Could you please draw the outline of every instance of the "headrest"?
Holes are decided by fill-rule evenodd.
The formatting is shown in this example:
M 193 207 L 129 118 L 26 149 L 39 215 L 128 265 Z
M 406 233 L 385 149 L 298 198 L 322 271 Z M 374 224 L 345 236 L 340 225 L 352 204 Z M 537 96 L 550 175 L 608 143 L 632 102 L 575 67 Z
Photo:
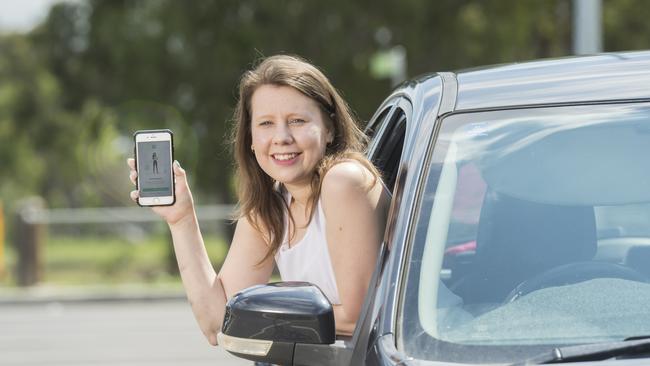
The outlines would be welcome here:
M 650 263 L 650 247 L 646 246 L 634 246 L 628 250 L 625 260 L 625 265 L 636 270 L 641 273 L 645 274 L 646 276 L 650 277 L 650 266 L 647 264 Z
M 477 257 L 489 263 L 490 268 L 498 268 L 500 263 L 507 266 L 498 269 L 507 273 L 512 272 L 512 276 L 520 275 L 525 277 L 556 266 L 572 262 L 592 259 L 596 251 L 597 243 L 594 210 L 589 206 L 564 206 L 544 204 L 521 200 L 489 190 L 482 209 L 477 238 Z

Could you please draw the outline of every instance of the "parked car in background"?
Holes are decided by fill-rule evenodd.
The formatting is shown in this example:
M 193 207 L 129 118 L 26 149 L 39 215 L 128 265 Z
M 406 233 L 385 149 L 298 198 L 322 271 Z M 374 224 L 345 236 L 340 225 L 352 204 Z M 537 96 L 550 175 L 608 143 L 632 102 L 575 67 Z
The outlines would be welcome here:
M 622 364 L 637 364 L 650 353 L 650 260 L 650 52 L 633 52 L 537 61 L 461 72 L 430 74 L 400 85 L 381 105 L 366 130 L 372 139 L 368 154 L 383 172 L 393 197 L 383 248 L 354 336 L 336 339 L 330 305 L 317 288 L 307 283 L 282 283 L 254 287 L 241 292 L 229 302 L 220 343 L 234 354 L 253 360 L 296 365 L 416 365 L 601 361 Z

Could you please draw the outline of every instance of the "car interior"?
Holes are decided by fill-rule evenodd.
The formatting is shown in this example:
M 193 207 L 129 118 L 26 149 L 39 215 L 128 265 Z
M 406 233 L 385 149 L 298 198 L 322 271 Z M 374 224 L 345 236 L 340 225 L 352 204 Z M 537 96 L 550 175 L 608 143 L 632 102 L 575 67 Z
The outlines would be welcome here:
M 476 243 L 476 252 L 472 260 L 473 264 L 468 273 L 454 273 L 454 277 L 459 279 L 450 286 L 452 291 L 460 296 L 469 304 L 481 302 L 501 302 L 519 284 L 534 276 L 557 266 L 574 262 L 591 260 L 596 252 L 596 234 L 593 208 L 586 206 L 563 206 L 537 203 L 518 199 L 494 192 L 487 192 L 482 208 L 482 215 L 485 219 L 479 221 Z
M 373 162 L 380 172 L 388 189 L 392 193 L 395 185 L 399 163 L 404 143 L 406 130 L 406 116 L 402 110 L 398 109 L 389 116 L 390 120 L 384 121 L 387 125 L 377 148 L 378 149 L 373 158 Z
M 482 122 L 480 128 L 467 123 L 446 135 L 449 142 L 432 166 L 430 175 L 438 178 L 429 181 L 427 190 L 436 191 L 431 203 L 426 238 L 419 278 L 419 308 L 424 309 L 436 307 L 438 289 L 443 285 L 463 301 L 463 310 L 476 317 L 542 289 L 576 284 L 595 279 L 610 278 L 649 284 L 650 231 L 630 236 L 624 228 L 605 222 L 611 218 L 627 223 L 629 217 L 650 217 L 650 171 L 645 157 L 650 155 L 649 107 L 601 106 L 603 111 L 622 115 L 609 119 L 590 120 L 589 107 L 541 110 L 539 116 L 509 117 L 513 112 L 496 112 L 491 117 L 499 122 Z M 468 204 L 455 191 L 462 186 L 461 167 L 474 164 L 480 173 L 481 184 L 485 186 L 482 198 Z M 473 223 L 464 225 L 471 227 L 471 235 L 457 235 L 460 225 L 454 225 L 455 215 L 471 209 L 479 212 Z M 420 316 L 426 331 L 436 335 L 436 320 L 422 310 Z M 625 217 L 617 212 L 622 208 L 635 205 L 641 208 Z M 440 268 L 440 276 L 431 276 L 431 268 Z M 443 243 L 444 252 L 435 249 L 434 243 Z M 470 121 L 481 120 L 481 116 L 466 117 Z

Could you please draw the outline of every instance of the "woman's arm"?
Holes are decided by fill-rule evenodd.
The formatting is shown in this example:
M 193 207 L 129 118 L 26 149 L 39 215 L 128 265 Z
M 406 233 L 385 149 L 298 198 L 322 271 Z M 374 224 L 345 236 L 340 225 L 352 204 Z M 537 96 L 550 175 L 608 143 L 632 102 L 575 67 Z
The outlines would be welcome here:
M 323 209 L 325 213 L 327 230 L 327 240 L 340 298 L 341 304 L 334 307 L 337 334 L 351 335 L 358 319 L 374 268 L 382 239 L 389 202 L 389 197 L 379 178 L 373 183 L 373 177 L 369 171 L 359 163 L 354 161 L 346 161 L 335 165 L 325 174 L 321 191 Z
M 223 285 L 212 266 L 206 251 L 196 216 L 192 216 L 169 225 L 181 277 L 186 293 L 194 315 L 201 330 L 210 344 L 217 345 L 216 335 L 220 330 L 224 315 L 227 298 Z
M 216 335 L 221 329 L 227 300 L 241 290 L 256 284 L 264 284 L 268 282 L 273 268 L 273 257 L 270 258 L 260 265 L 256 265 L 263 259 L 267 249 L 266 245 L 257 232 L 246 219 L 240 219 L 237 224 L 234 237 L 226 258 L 219 273 L 216 274 L 208 258 L 195 216 L 193 219 L 170 226 L 181 276 L 191 307 L 199 326 L 211 345 L 217 345 Z
M 174 248 L 183 284 L 192 310 L 201 330 L 212 345 L 217 345 L 216 336 L 222 325 L 227 299 L 239 291 L 247 287 L 268 282 L 274 265 L 272 257 L 257 267 L 266 253 L 267 247 L 260 234 L 244 218 L 238 221 L 231 247 L 218 275 L 212 266 L 206 251 L 195 212 L 192 196 L 188 186 L 185 171 L 175 162 L 174 167 L 176 203 L 171 206 L 152 207 L 152 210 L 159 215 L 168 223 L 172 236 Z M 133 159 L 129 159 L 128 164 L 131 168 L 130 178 L 134 182 L 137 175 Z M 137 199 L 137 191 L 132 191 L 131 196 L 133 200 Z

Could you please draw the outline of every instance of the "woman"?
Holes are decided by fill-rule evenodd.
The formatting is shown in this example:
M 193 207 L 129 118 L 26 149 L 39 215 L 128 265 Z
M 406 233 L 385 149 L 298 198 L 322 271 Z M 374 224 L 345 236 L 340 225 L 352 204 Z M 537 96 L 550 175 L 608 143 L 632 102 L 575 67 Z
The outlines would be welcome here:
M 236 125 L 233 138 L 239 191 L 239 216 L 231 246 L 219 273 L 214 272 L 203 244 L 185 171 L 175 161 L 176 202 L 173 206 L 152 208 L 169 224 L 184 286 L 198 324 L 210 343 L 216 345 L 224 314 L 227 299 L 244 288 L 268 282 L 276 261 L 283 280 L 300 280 L 312 282 L 320 287 L 333 305 L 337 334 L 351 335 L 360 312 L 381 243 L 389 198 L 377 171 L 361 152 L 364 147 L 364 136 L 357 126 L 347 105 L 325 76 L 314 66 L 297 57 L 280 55 L 267 58 L 254 69 L 244 74 L 240 82 L 239 99 L 234 118 Z M 129 159 L 132 182 L 136 177 L 133 159 Z M 133 190 L 130 197 L 135 200 L 139 193 Z

